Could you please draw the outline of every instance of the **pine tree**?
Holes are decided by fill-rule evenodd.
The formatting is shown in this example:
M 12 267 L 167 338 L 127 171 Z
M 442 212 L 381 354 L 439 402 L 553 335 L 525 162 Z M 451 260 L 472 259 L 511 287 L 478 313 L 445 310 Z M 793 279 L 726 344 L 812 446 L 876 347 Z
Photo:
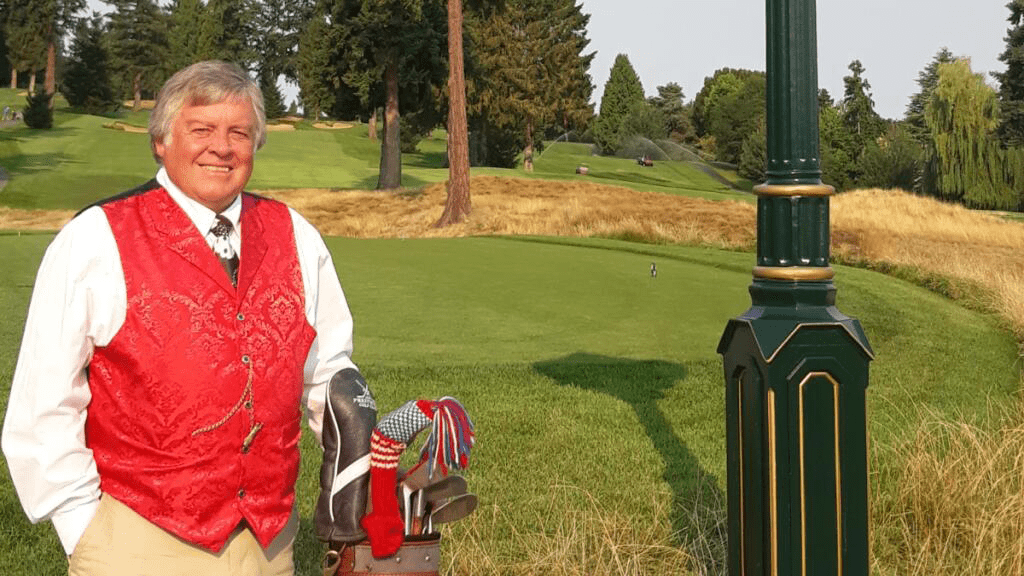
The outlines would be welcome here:
M 1013 0 L 1006 5 L 1011 14 L 1008 19 L 1012 26 L 1007 32 L 1005 39 L 1007 46 L 1005 51 L 999 56 L 999 60 L 1006 64 L 1006 72 L 992 74 L 999 82 L 999 94 L 1001 118 L 997 133 L 1004 147 L 1024 147 L 1024 0 Z
M 599 114 L 594 127 L 594 140 L 604 154 L 613 154 L 620 144 L 622 124 L 624 120 L 636 106 L 644 102 L 644 91 L 639 78 L 625 54 L 619 54 L 614 61 L 602 95 Z
M 658 96 L 647 99 L 649 103 L 662 113 L 665 119 L 665 130 L 674 141 L 679 142 L 687 141 L 693 134 L 693 128 L 688 109 L 685 103 L 685 97 L 682 87 L 677 83 L 671 82 L 666 85 L 657 87 Z
M 82 19 L 77 26 L 64 72 L 60 90 L 70 105 L 91 114 L 103 114 L 116 110 L 118 103 L 113 92 L 108 71 L 108 58 L 103 45 L 103 24 L 100 17 L 94 16 L 88 19 Z
M 167 20 L 154 0 L 105 0 L 116 9 L 111 13 L 108 29 L 106 49 L 110 57 L 110 69 L 115 76 L 122 96 L 129 95 L 133 98 L 133 110 L 140 109 L 143 91 L 154 94 L 166 79 L 166 63 L 169 53 L 167 37 Z
M 17 76 L 19 71 L 28 71 L 30 75 L 30 87 L 29 94 L 33 94 L 35 86 L 35 72 L 45 67 L 47 44 L 47 15 L 31 0 L 9 0 L 5 24 L 5 40 L 12 71 L 10 88 L 17 88 Z
M 53 111 L 50 106 L 51 96 L 45 92 L 45 88 L 40 87 L 33 93 L 28 94 L 26 98 L 27 104 L 23 111 L 23 117 L 25 122 L 28 127 L 36 129 L 48 129 L 52 128 L 53 120 Z
M 852 137 L 853 149 L 847 151 L 855 161 L 859 159 L 867 143 L 873 140 L 882 134 L 885 128 L 884 122 L 874 109 L 874 103 L 871 97 L 870 84 L 863 75 L 865 69 L 859 60 L 855 60 L 848 66 L 852 74 L 844 77 L 844 95 L 841 105 L 843 120 Z
M 202 27 L 204 6 L 200 0 L 173 0 L 168 9 L 169 19 L 167 40 L 169 53 L 167 70 L 173 72 L 184 68 L 200 60 L 199 53 L 199 36 L 196 31 Z
M 251 34 L 250 26 L 253 21 L 250 2 L 235 0 L 207 0 L 203 11 L 197 41 L 197 60 L 216 59 L 234 63 L 245 69 L 249 69 L 251 64 L 255 59 L 252 49 L 247 41 Z
M 448 88 L 449 101 L 448 118 L 448 153 L 449 175 L 445 208 L 435 227 L 442 227 L 462 221 L 467 218 L 471 210 L 471 204 L 469 170 L 468 129 L 466 106 L 463 29 L 463 9 L 461 0 L 447 0 L 449 73 Z
M 319 6 L 307 22 L 299 40 L 296 62 L 296 73 L 305 117 L 318 120 L 322 112 L 329 110 L 334 106 L 335 96 L 334 86 L 338 83 L 332 64 L 333 47 L 337 45 L 335 30 L 328 25 L 324 6 Z
M 943 46 L 928 65 L 919 73 L 917 81 L 920 90 L 912 96 L 907 108 L 905 117 L 910 133 L 923 142 L 927 136 L 927 128 L 925 120 L 925 110 L 938 81 L 938 68 L 940 64 L 952 62 L 956 58 L 948 48 Z

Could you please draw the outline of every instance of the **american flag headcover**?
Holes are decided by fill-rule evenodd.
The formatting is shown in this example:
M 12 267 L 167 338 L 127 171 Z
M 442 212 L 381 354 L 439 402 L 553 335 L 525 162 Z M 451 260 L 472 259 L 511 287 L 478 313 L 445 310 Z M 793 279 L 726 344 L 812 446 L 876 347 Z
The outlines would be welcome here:
M 373 511 L 362 519 L 362 523 L 371 545 L 372 554 L 379 559 L 396 553 L 404 540 L 404 526 L 399 511 L 396 493 L 397 468 L 400 455 L 419 432 L 428 426 L 432 428 L 420 456 L 430 468 L 430 477 L 468 466 L 470 449 L 475 441 L 473 425 L 463 407 L 453 398 L 445 397 L 437 401 L 412 400 L 384 416 L 377 424 L 371 436 L 371 455 L 370 468 Z

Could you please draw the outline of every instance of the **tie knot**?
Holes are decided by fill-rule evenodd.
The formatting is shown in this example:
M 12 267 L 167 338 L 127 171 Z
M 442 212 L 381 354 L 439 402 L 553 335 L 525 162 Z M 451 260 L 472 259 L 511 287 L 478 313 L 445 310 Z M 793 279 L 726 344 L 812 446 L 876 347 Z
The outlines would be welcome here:
M 233 228 L 231 221 L 222 215 L 218 214 L 216 217 L 216 221 L 211 229 L 211 233 L 215 236 L 227 240 Z

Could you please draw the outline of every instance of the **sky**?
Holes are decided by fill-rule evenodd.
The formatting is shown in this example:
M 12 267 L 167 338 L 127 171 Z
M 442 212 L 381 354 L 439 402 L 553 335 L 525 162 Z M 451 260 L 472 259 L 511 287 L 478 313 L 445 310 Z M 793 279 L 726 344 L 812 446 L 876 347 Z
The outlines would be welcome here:
M 971 58 L 972 71 L 985 74 L 988 84 L 997 86 L 988 72 L 1003 72 L 1006 66 L 997 57 L 1004 51 L 1009 13 L 1004 0 L 817 0 L 818 84 L 838 100 L 843 95 L 843 79 L 852 60 L 861 60 L 877 112 L 886 119 L 903 119 L 910 98 L 918 89 L 916 78 L 943 46 L 954 54 Z M 597 52 L 589 70 L 595 86 L 593 101 L 598 104 L 616 55 L 625 54 L 636 71 L 648 96 L 657 95 L 657 87 L 674 81 L 682 86 L 686 101 L 692 100 L 715 70 L 726 67 L 765 70 L 766 2 L 757 0 L 582 0 L 582 12 L 592 15 L 588 26 L 589 50 Z
M 984 74 L 989 84 L 996 86 L 989 72 L 1006 70 L 997 57 L 1004 51 L 1009 12 L 1004 0 L 819 0 L 817 4 L 818 84 L 838 100 L 843 94 L 843 77 L 849 74 L 848 66 L 854 59 L 862 62 L 877 112 L 884 118 L 902 119 L 911 95 L 918 91 L 917 76 L 943 46 L 949 48 L 955 55 L 970 57 L 973 71 Z M 705 77 L 724 67 L 765 70 L 766 2 L 759 0 L 578 0 L 591 18 L 587 28 L 588 50 L 597 52 L 590 69 L 595 88 L 593 96 L 596 112 L 614 58 L 625 53 L 639 76 L 648 97 L 657 94 L 657 87 L 673 82 L 680 84 L 688 102 L 700 91 Z M 90 8 L 106 12 L 110 8 L 98 0 L 88 0 Z M 295 88 L 285 88 L 286 102 L 294 98 Z

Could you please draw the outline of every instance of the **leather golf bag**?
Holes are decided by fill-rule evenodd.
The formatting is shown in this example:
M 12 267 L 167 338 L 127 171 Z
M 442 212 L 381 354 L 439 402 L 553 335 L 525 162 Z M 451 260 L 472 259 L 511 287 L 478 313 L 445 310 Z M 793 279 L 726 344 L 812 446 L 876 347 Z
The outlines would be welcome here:
M 358 543 L 366 538 L 366 533 L 359 523 L 366 511 L 370 476 L 370 439 L 377 417 L 376 405 L 362 376 L 357 370 L 350 368 L 338 372 L 332 378 L 328 387 L 322 435 L 324 451 L 320 475 L 320 492 L 314 513 L 315 532 L 320 540 L 333 544 Z
M 428 535 L 407 537 L 395 555 L 383 559 L 374 558 L 368 542 L 344 546 L 338 550 L 332 549 L 327 552 L 322 567 L 324 576 L 437 576 L 439 572 L 440 548 L 440 534 L 436 533 Z

